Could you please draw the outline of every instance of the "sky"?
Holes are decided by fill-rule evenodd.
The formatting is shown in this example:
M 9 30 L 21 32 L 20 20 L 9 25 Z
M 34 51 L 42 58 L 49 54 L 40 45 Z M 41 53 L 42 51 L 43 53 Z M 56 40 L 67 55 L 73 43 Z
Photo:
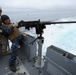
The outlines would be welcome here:
M 30 8 L 43 9 L 47 9 L 55 7 L 64 7 L 67 8 L 65 7 L 74 8 L 76 7 L 76 1 L 74 0 L 0 0 L 0 5 L 4 8 Z
M 55 20 L 55 17 L 59 18 L 64 17 L 68 17 L 73 16 L 71 17 L 76 17 L 76 1 L 74 0 L 0 0 L 0 6 L 2 7 L 4 15 L 5 13 L 10 15 L 12 18 L 12 12 L 16 17 L 17 15 L 20 16 L 18 14 L 20 14 L 23 18 L 25 15 L 26 14 L 27 15 L 32 12 L 33 13 L 41 13 L 41 15 L 38 15 L 41 16 L 43 14 L 45 15 L 44 19 L 45 18 L 49 17 L 49 19 L 51 15 L 51 18 L 54 18 Z M 26 16 L 28 19 L 29 16 Z M 14 13 L 16 13 L 18 12 L 19 13 L 17 14 Z M 33 15 L 29 15 L 31 16 L 35 16 Z M 49 14 L 50 16 L 47 15 Z M 22 19 L 21 16 L 20 18 Z M 34 15 L 37 15 L 38 16 L 37 14 Z M 36 17 L 38 18 L 40 17 L 38 17 Z

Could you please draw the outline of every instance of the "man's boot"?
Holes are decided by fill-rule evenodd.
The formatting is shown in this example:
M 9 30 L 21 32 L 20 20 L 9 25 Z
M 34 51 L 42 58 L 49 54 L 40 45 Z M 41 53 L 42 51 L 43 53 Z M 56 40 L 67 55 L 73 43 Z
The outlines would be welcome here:
M 9 67 L 12 72 L 16 72 L 16 67 L 14 63 L 9 63 Z

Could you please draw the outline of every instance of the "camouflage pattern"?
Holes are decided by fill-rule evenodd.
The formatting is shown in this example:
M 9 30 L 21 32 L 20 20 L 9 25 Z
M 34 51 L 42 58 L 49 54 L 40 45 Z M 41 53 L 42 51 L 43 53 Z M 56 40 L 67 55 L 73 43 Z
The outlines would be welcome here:
M 7 47 L 8 43 L 7 45 L 8 41 L 4 35 L 3 36 L 1 32 L 0 34 L 0 43 L 2 46 L 2 51 L 3 55 L 5 55 L 9 54 L 7 50 Z M 0 24 L 2 24 L 1 19 L 0 20 Z
M 21 32 L 19 30 L 15 25 L 13 31 L 10 35 L 9 33 L 8 39 L 12 42 L 11 51 L 12 51 L 11 56 L 9 62 L 13 64 L 15 63 L 18 53 L 20 42 L 22 38 Z M 11 24 L 7 25 L 3 25 L 6 26 L 7 28 L 11 28 L 9 27 L 13 25 L 14 24 Z
M 11 57 L 9 61 L 9 62 L 13 64 L 17 61 L 16 60 L 18 53 L 20 42 L 22 38 L 22 36 L 20 36 L 18 37 L 12 41 L 12 45 L 11 50 L 12 50 Z
M 17 27 L 15 25 L 13 31 L 11 34 L 10 33 L 8 39 L 11 41 L 20 36 L 21 34 L 21 33 Z M 12 24 L 6 25 L 4 23 L 4 27 L 5 25 L 8 29 L 9 28 L 15 24 L 10 23 Z

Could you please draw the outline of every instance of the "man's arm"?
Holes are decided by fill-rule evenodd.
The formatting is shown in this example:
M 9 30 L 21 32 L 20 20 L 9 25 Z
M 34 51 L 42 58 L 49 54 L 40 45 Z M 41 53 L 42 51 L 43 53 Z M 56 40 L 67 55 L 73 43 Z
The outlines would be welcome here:
M 0 26 L 1 31 L 2 29 L 2 33 L 4 33 L 8 34 L 12 33 L 12 32 L 14 28 L 12 25 L 10 28 L 6 28 L 5 26 L 1 25 Z

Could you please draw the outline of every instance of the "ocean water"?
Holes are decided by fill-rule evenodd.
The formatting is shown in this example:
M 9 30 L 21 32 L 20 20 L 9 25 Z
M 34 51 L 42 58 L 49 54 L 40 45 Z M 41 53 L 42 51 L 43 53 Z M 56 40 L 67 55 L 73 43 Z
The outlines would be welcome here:
M 47 25 L 45 30 L 44 28 L 43 38 L 44 36 L 44 42 L 42 50 L 43 49 L 42 51 L 43 55 L 46 54 L 47 47 L 51 46 L 49 45 L 54 45 L 60 48 L 73 54 L 76 55 L 76 24 L 55 24 L 57 25 L 52 24 L 48 26 Z M 67 17 L 69 16 L 64 16 L 55 14 L 47 13 L 34 13 L 20 12 L 6 12 L 6 14 L 10 16 L 12 22 L 15 22 L 13 23 L 18 22 L 22 20 L 27 21 L 33 20 L 37 20 L 40 19 L 42 21 L 69 21 L 76 20 L 76 17 L 70 17 L 72 16 Z M 35 29 L 30 29 L 32 30 L 28 31 L 23 28 L 22 27 L 22 32 L 28 33 L 29 34 L 35 37 L 37 37 L 36 34 Z

